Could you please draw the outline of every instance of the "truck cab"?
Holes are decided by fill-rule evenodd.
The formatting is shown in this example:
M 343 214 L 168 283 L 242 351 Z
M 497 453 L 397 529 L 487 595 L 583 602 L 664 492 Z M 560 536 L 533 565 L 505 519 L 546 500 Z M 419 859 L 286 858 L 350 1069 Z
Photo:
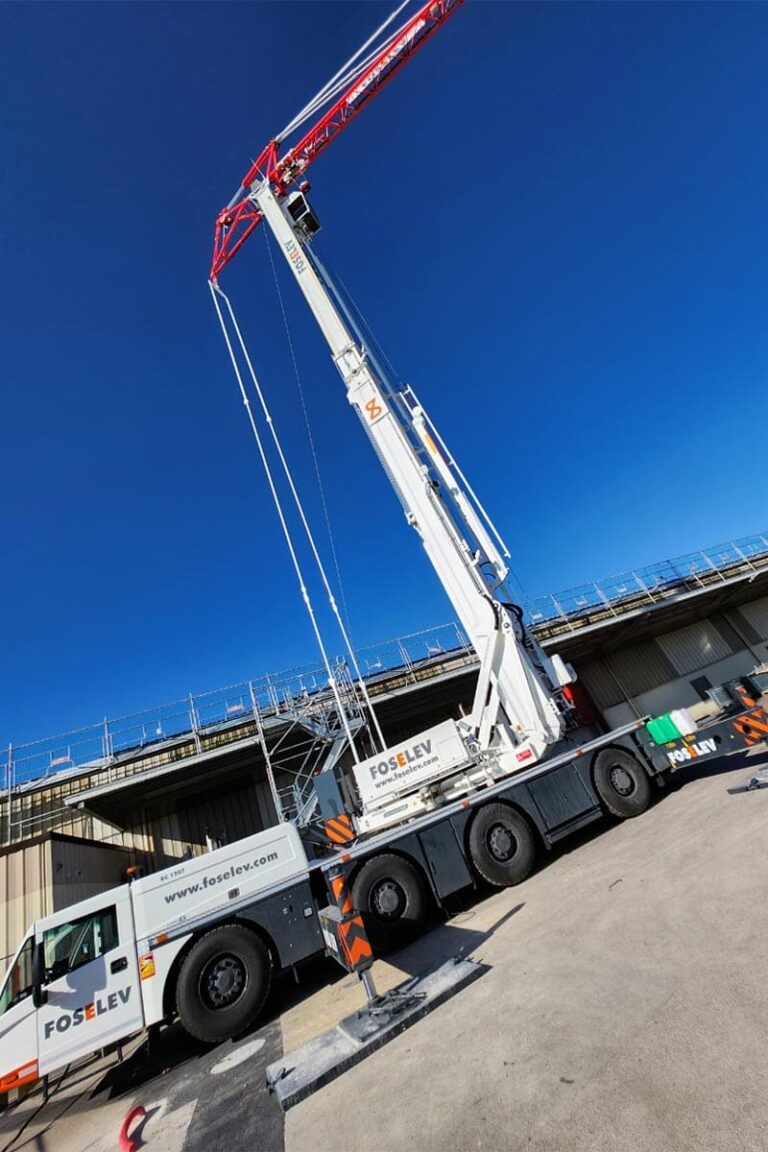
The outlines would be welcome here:
M 190 1034 L 210 1043 L 236 1035 L 255 1019 L 269 991 L 273 971 L 287 968 L 323 948 L 305 850 L 296 827 L 283 823 L 210 852 L 186 860 L 63 909 L 37 921 L 28 929 L 0 988 L 0 1094 L 44 1076 L 99 1049 L 175 1015 Z
M 36 1079 L 61 1066 L 139 1030 L 144 1026 L 130 888 L 124 885 L 43 918 L 31 926 L 15 956 L 0 990 L 0 1092 L 6 1092 Z

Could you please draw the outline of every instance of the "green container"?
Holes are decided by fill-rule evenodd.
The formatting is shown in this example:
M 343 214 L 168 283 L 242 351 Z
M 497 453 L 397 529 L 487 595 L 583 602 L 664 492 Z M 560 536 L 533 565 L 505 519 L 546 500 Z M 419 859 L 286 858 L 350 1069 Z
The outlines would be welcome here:
M 652 719 L 646 724 L 646 729 L 654 742 L 659 745 L 664 744 L 680 739 L 682 734 L 672 719 L 671 714 L 668 713 Z

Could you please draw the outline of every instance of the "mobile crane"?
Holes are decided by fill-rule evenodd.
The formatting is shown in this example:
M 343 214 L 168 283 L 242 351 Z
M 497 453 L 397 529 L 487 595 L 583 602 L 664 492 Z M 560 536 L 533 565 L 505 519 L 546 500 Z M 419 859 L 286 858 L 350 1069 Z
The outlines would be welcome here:
M 649 732 L 642 719 L 583 742 L 562 736 L 568 668 L 542 652 L 505 589 L 507 550 L 410 387 L 395 391 L 358 336 L 309 244 L 320 226 L 303 189 L 287 192 L 332 138 L 457 8 L 462 0 L 432 0 L 363 62 L 328 113 L 283 159 L 273 140 L 248 172 L 236 196 L 217 219 L 210 281 L 215 300 L 220 297 L 219 274 L 263 218 L 272 231 L 326 339 L 350 400 L 480 658 L 478 684 L 470 714 L 459 721 L 450 720 L 353 764 L 350 775 L 335 768 L 314 780 L 326 833 L 324 845 L 285 823 L 60 910 L 31 924 L 0 986 L 0 1093 L 7 1093 L 112 1042 L 177 1016 L 191 1034 L 211 1042 L 234 1036 L 254 1022 L 267 996 L 273 975 L 327 949 L 319 911 L 339 896 L 339 878 L 347 882 L 375 948 L 397 946 L 425 923 L 430 903 L 442 907 L 450 896 L 483 881 L 499 887 L 522 882 L 533 866 L 537 844 L 547 847 L 608 812 L 621 819 L 639 815 L 650 802 L 651 788 L 680 762 L 738 751 L 768 733 L 768 717 L 759 698 L 763 685 L 734 683 L 731 711 L 712 723 L 698 744 L 695 726 Z

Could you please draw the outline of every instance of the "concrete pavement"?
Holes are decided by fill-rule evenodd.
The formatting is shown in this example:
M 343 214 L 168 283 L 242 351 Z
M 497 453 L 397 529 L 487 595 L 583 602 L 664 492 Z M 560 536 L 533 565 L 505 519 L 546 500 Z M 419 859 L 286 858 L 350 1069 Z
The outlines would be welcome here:
M 405 971 L 438 954 L 453 954 L 466 932 L 470 952 L 492 969 L 448 1004 L 287 1115 L 285 1152 L 315 1152 L 343 1145 L 364 1152 L 494 1149 L 551 1152 L 676 1152 L 768 1149 L 768 1098 L 764 1084 L 765 1037 L 768 1033 L 768 902 L 768 791 L 729 797 L 724 789 L 748 771 L 742 758 L 697 779 L 678 777 L 672 792 L 642 817 L 584 837 L 520 887 L 493 895 L 397 958 Z M 283 1037 L 286 1053 L 309 1032 L 326 1027 L 346 1009 L 356 990 L 346 981 L 283 1017 Z

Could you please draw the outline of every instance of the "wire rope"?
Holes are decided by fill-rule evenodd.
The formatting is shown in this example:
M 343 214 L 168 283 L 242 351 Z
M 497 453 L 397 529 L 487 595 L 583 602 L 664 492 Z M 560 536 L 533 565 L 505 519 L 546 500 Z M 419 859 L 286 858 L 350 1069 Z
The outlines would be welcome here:
M 276 143 L 281 143 L 305 123 L 307 119 L 341 92 L 363 72 L 397 37 L 407 25 L 408 21 L 399 27 L 374 48 L 362 61 L 355 63 L 363 52 L 372 44 L 409 4 L 412 0 L 404 0 L 353 55 L 296 115 L 274 139 Z M 228 202 L 228 208 L 232 207 L 242 198 L 243 189 L 241 184 Z
M 323 484 L 303 387 L 281 288 L 267 229 L 264 229 L 265 243 L 271 267 L 295 377 L 316 477 L 327 534 L 346 626 L 349 632 L 349 616 L 326 497 Z
M 393 394 L 392 380 L 400 382 L 401 377 L 385 350 L 376 338 L 370 325 L 340 275 L 336 271 L 332 276 L 313 248 L 311 256 L 325 286 L 331 292 L 366 353 L 374 364 L 381 378 L 380 382 L 388 393 Z
M 218 298 L 223 297 L 239 337 L 239 333 L 229 299 L 218 286 L 209 280 L 209 287 L 243 402 L 275 506 L 304 601 L 321 655 L 323 663 L 345 733 L 350 744 L 355 762 L 360 762 L 347 714 L 339 693 L 337 681 L 332 669 L 302 570 L 294 545 L 274 479 L 245 386 Z M 259 395 L 261 391 L 252 366 L 248 360 L 250 374 Z M 238 337 L 242 348 L 242 338 Z
M 237 378 L 244 395 L 244 386 L 216 298 L 220 296 L 224 301 L 266 423 L 269 429 L 274 445 L 331 608 L 355 673 L 358 685 L 377 737 L 383 750 L 386 744 L 378 719 L 368 692 L 337 603 L 298 492 L 279 437 L 262 389 L 257 377 L 229 298 L 218 286 L 211 283 L 211 288 Z M 276 503 L 297 574 L 301 571 L 282 508 L 250 407 L 250 403 L 246 405 L 273 496 Z M 307 589 L 300 574 L 302 591 L 324 659 L 327 660 Z M 351 742 L 356 761 L 360 761 L 348 727 L 346 712 L 342 709 L 345 730 Z M 334 689 L 337 705 L 342 706 Z
M 409 4 L 411 0 L 404 0 L 399 5 L 364 43 L 289 123 L 275 139 L 279 142 L 299 127 L 320 107 L 355 76 L 359 74 L 376 55 L 383 50 L 399 34 L 400 28 L 393 33 L 353 70 L 353 66 L 363 52 L 373 44 L 385 30 Z

